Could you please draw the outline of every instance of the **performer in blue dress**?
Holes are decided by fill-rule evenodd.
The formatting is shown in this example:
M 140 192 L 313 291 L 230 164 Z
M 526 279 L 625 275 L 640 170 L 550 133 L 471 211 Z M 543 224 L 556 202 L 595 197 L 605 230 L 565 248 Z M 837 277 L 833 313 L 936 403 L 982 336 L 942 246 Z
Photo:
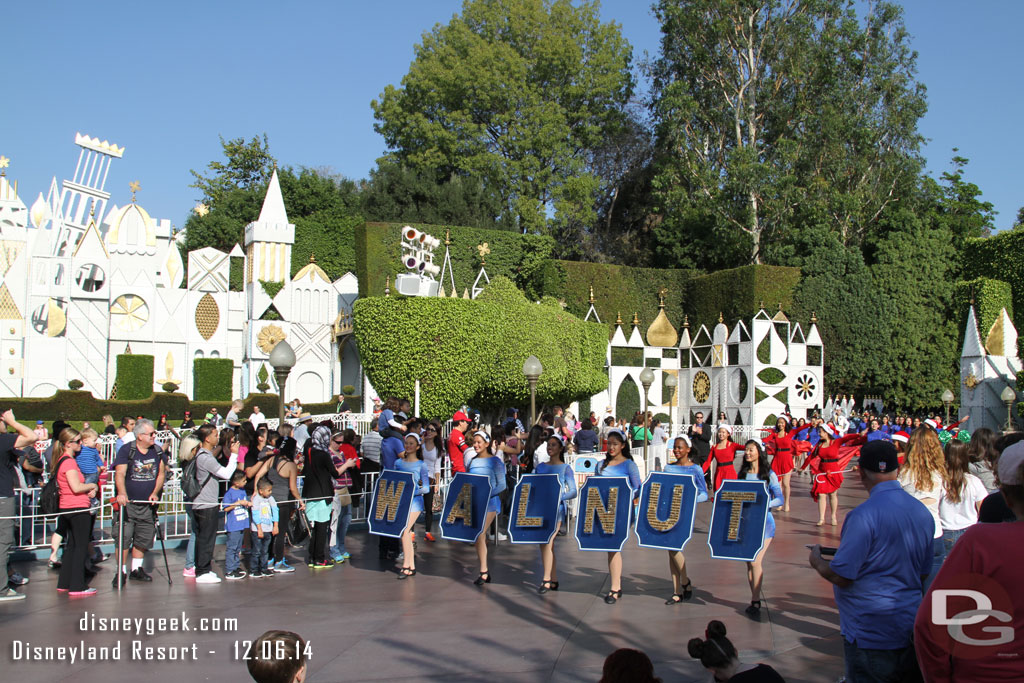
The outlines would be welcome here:
M 404 451 L 395 462 L 395 470 L 412 473 L 416 484 L 415 494 L 410 507 L 408 525 L 402 535 L 401 540 L 403 548 L 404 563 L 397 578 L 403 580 L 415 575 L 416 571 L 414 549 L 414 536 L 413 525 L 424 509 L 423 494 L 429 492 L 430 488 L 429 471 L 423 459 L 421 439 L 418 434 L 412 433 L 404 438 Z
M 578 491 L 573 470 L 571 466 L 563 462 L 565 447 L 561 437 L 553 435 L 547 441 L 548 462 L 538 464 L 535 470 L 536 474 L 554 474 L 558 476 L 561 493 L 557 516 L 555 532 L 548 543 L 540 546 L 543 571 L 543 579 L 538 591 L 541 595 L 551 590 L 558 590 L 557 569 L 556 559 L 553 550 L 555 541 L 562 524 L 566 522 L 568 515 L 568 506 L 567 501 L 576 498 Z
M 467 471 L 471 474 L 476 474 L 488 476 L 490 480 L 491 489 L 486 516 L 483 527 L 484 531 L 491 526 L 501 509 L 501 503 L 500 494 L 506 489 L 505 468 L 501 458 L 495 456 L 490 449 L 490 437 L 485 431 L 476 431 L 473 436 L 473 447 L 475 451 L 475 457 L 470 461 Z M 488 568 L 487 551 L 487 534 L 482 531 L 475 541 L 480 567 L 479 577 L 474 582 L 477 586 L 492 582 Z
M 761 607 L 760 595 L 763 577 L 763 559 L 775 534 L 776 527 L 774 518 L 770 511 L 771 508 L 783 506 L 785 499 L 777 475 L 769 467 L 765 451 L 761 443 L 755 440 L 750 440 L 746 443 L 743 462 L 737 478 L 749 480 L 761 480 L 767 482 L 769 494 L 769 510 L 765 527 L 763 547 L 753 562 L 747 562 L 747 571 L 752 597 L 751 605 L 746 608 L 746 614 L 752 618 L 758 618 Z
M 637 466 L 629 452 L 629 443 L 624 433 L 619 429 L 609 431 L 607 439 L 607 455 L 604 461 L 598 466 L 594 476 L 627 477 L 633 494 L 633 500 L 634 506 L 639 499 L 642 484 Z M 608 554 L 608 561 L 610 580 L 610 589 L 605 598 L 606 604 L 614 604 L 622 595 L 621 585 L 622 563 L 621 552 L 611 550 Z
M 688 436 L 680 435 L 675 438 L 672 452 L 676 460 L 665 467 L 664 472 L 671 474 L 688 474 L 692 475 L 697 486 L 698 492 L 696 499 L 698 503 L 708 501 L 708 493 L 702 467 L 694 463 L 689 456 L 692 444 Z M 668 551 L 669 561 L 674 593 L 670 599 L 666 601 L 665 605 L 674 605 L 692 597 L 692 584 L 686 572 L 685 557 L 681 551 Z

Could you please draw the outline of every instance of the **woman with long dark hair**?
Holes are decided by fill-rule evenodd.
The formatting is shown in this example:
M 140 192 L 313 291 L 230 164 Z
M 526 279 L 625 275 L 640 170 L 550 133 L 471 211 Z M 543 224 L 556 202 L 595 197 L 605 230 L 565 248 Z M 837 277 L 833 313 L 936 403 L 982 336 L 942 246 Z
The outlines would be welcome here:
M 535 472 L 539 474 L 555 474 L 558 478 L 560 494 L 555 531 L 549 542 L 540 546 L 543 572 L 542 581 L 538 591 L 542 594 L 552 590 L 558 590 L 557 565 L 554 553 L 554 543 L 561 527 L 566 521 L 568 517 L 567 501 L 576 498 L 578 492 L 572 467 L 564 462 L 565 445 L 557 435 L 552 435 L 547 442 L 549 458 L 548 462 L 537 465 Z
M 809 457 L 818 461 L 817 470 L 812 466 L 813 480 L 811 494 L 818 505 L 819 517 L 816 526 L 823 526 L 825 522 L 826 504 L 831 505 L 831 526 L 838 526 L 838 491 L 844 481 L 843 472 L 844 459 L 847 463 L 850 456 L 845 458 L 840 456 L 840 447 L 859 445 L 865 443 L 865 437 L 860 434 L 839 435 L 831 425 L 823 423 L 818 428 L 820 439 L 815 451 Z
M 994 473 L 995 464 L 999 454 L 995 447 L 996 435 L 990 428 L 979 428 L 973 432 L 968 447 L 969 469 L 970 473 L 976 476 L 981 480 L 987 491 L 994 494 L 998 489 Z
M 695 638 L 688 640 L 687 651 L 691 657 L 699 660 L 706 669 L 713 674 L 713 681 L 747 681 L 761 683 L 784 683 L 784 679 L 772 668 L 764 664 L 753 666 L 741 666 L 736 648 L 726 636 L 726 627 L 721 621 L 713 620 L 707 626 L 704 638 Z
M 605 460 L 599 464 L 594 476 L 627 477 L 633 496 L 632 503 L 634 506 L 639 497 L 642 484 L 638 468 L 630 453 L 629 444 L 625 435 L 621 431 L 615 430 L 608 433 L 608 450 Z M 621 551 L 609 551 L 608 560 L 610 583 L 610 589 L 605 598 L 606 604 L 614 604 L 622 595 L 621 583 L 622 567 Z
M 434 524 L 434 499 L 438 484 L 441 478 L 441 466 L 444 449 L 441 427 L 438 421 L 434 420 L 428 423 L 422 435 L 422 452 L 429 476 L 430 490 L 423 494 L 425 535 L 427 541 L 432 542 L 436 540 L 432 532 Z
M 802 430 L 800 426 L 790 429 L 791 423 L 787 421 L 785 417 L 779 417 L 776 422 L 775 430 L 764 439 L 766 448 L 770 443 L 774 451 L 771 463 L 771 468 L 780 479 L 784 496 L 783 512 L 790 512 L 790 480 L 795 466 L 794 459 L 796 452 L 796 447 L 794 440 Z
M 414 496 L 410 507 L 407 525 L 401 536 L 403 559 L 403 565 L 399 572 L 398 580 L 403 580 L 416 575 L 416 569 L 414 539 L 415 539 L 414 524 L 424 510 L 424 494 L 430 490 L 429 470 L 423 458 L 421 436 L 415 433 L 409 433 L 404 440 L 404 451 L 395 463 L 395 470 L 412 473 L 415 483 Z
M 68 592 L 70 596 L 83 597 L 94 595 L 97 589 L 88 587 L 85 576 L 92 519 L 90 512 L 91 501 L 98 493 L 98 484 L 85 482 L 75 458 L 81 447 L 82 440 L 79 432 L 71 428 L 64 428 L 56 438 L 51 459 L 51 476 L 56 478 L 60 495 L 59 510 L 65 520 L 65 527 L 67 531 L 67 543 L 57 585 L 58 592 Z
M 666 465 L 664 472 L 671 474 L 688 474 L 692 476 L 697 487 L 698 493 L 696 501 L 699 503 L 708 500 L 708 493 L 702 469 L 692 461 L 689 455 L 692 443 L 687 435 L 681 435 L 674 438 L 672 453 L 674 460 L 671 464 Z M 664 604 L 673 605 L 692 598 L 692 583 L 687 574 L 684 554 L 680 551 L 668 551 L 668 556 L 673 586 L 673 596 Z
M 766 482 L 769 495 L 769 510 L 765 527 L 763 542 L 761 550 L 752 562 L 747 562 L 747 572 L 752 596 L 751 605 L 747 607 L 746 612 L 749 616 L 756 618 L 760 614 L 761 604 L 760 596 L 763 578 L 763 559 L 775 535 L 776 527 L 774 519 L 770 511 L 771 508 L 782 506 L 784 502 L 783 492 L 776 473 L 769 468 L 766 454 L 760 442 L 750 439 L 744 446 L 744 457 L 738 478 L 748 480 L 758 480 Z
M 728 424 L 719 424 L 716 434 L 716 442 L 710 451 L 710 455 L 703 464 L 703 472 L 707 473 L 713 463 L 715 467 L 714 481 L 710 494 L 712 500 L 723 480 L 736 478 L 736 472 L 734 464 L 736 453 L 745 451 L 743 446 L 731 440 L 732 429 Z
M 274 537 L 272 561 L 267 566 L 275 573 L 293 573 L 295 568 L 287 563 L 285 555 L 285 544 L 290 521 L 296 507 L 301 510 L 305 510 L 305 504 L 300 494 L 297 484 L 298 469 L 295 463 L 297 443 L 291 436 L 282 438 L 273 456 L 264 460 L 262 467 L 256 477 L 257 481 L 264 476 L 271 481 L 273 498 L 278 502 L 279 518 L 279 533 Z
M 484 531 L 490 528 L 501 508 L 500 493 L 506 489 L 505 469 L 502 461 L 490 451 L 490 436 L 482 430 L 474 433 L 473 438 L 473 444 L 476 454 L 467 467 L 467 473 L 488 476 L 491 486 L 491 491 L 483 527 Z M 492 582 L 488 566 L 486 533 L 481 532 L 475 542 L 480 568 L 479 576 L 474 582 L 477 586 Z
M 535 464 L 535 453 L 540 446 L 546 442 L 547 436 L 544 428 L 539 425 L 533 425 L 530 430 L 527 437 L 524 452 L 521 456 L 521 461 L 523 464 L 523 474 L 534 473 L 537 462 Z
M 969 472 L 968 444 L 957 439 L 952 439 L 944 447 L 945 462 L 948 476 L 945 493 L 939 502 L 939 515 L 943 533 L 943 559 L 947 556 L 955 543 L 971 525 L 977 523 L 981 505 L 988 493 L 981 479 Z

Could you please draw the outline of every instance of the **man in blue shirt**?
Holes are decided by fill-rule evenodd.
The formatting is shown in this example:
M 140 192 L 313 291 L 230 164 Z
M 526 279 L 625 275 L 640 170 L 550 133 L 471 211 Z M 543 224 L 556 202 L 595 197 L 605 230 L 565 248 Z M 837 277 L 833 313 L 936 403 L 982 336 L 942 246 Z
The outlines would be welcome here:
M 844 521 L 839 548 L 831 562 L 823 557 L 820 544 L 811 550 L 810 564 L 821 576 L 835 585 L 834 594 L 839 611 L 846 666 L 846 679 L 849 683 L 920 680 L 912 639 L 914 622 L 923 594 L 923 581 L 931 569 L 934 523 L 928 509 L 905 491 L 897 481 L 898 457 L 892 442 L 878 440 L 866 444 L 861 451 L 858 471 L 862 484 L 869 492 L 869 499 L 850 512 Z

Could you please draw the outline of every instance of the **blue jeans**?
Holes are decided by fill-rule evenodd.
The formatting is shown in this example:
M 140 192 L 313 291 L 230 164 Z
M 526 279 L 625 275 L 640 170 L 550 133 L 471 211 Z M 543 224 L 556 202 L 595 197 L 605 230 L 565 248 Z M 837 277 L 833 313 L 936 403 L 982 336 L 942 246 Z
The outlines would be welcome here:
M 252 532 L 252 551 L 250 555 L 250 570 L 254 572 L 258 570 L 264 572 L 268 571 L 267 563 L 268 555 L 268 551 L 273 537 L 272 533 L 268 531 L 264 531 L 263 539 L 258 537 L 258 532 Z
M 943 545 L 943 561 L 948 556 L 958 539 L 966 532 L 967 528 L 956 530 L 944 530 L 942 539 Z
M 913 683 L 922 681 L 913 646 L 909 646 L 894 650 L 887 650 L 860 648 L 844 639 L 844 653 L 847 683 Z
M 933 539 L 933 559 L 929 574 L 925 580 L 923 586 L 923 592 L 926 593 L 942 565 L 945 558 L 945 550 L 944 537 L 940 537 Z
M 352 504 L 341 506 L 339 497 L 335 496 L 332 505 L 332 516 L 330 533 L 329 538 L 334 542 L 330 547 L 329 551 L 332 556 L 343 555 L 346 551 L 345 543 L 348 529 L 352 518 Z
M 225 560 L 225 572 L 231 573 L 238 569 L 240 565 L 241 548 L 244 536 L 244 530 L 227 531 L 227 544 Z
M 196 564 L 195 558 L 196 550 L 196 525 L 193 510 L 193 504 L 185 504 L 185 510 L 188 521 L 188 525 L 190 533 L 188 539 L 186 550 L 185 569 L 194 569 Z

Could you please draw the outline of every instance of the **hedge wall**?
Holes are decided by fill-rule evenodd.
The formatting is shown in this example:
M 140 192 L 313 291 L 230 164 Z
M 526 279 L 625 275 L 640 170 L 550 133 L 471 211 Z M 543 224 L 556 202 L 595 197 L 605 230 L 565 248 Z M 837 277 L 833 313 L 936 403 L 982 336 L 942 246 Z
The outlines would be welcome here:
M 691 328 L 706 324 L 709 330 L 717 323 L 720 312 L 729 326 L 739 320 L 750 320 L 758 311 L 762 302 L 769 313 L 773 315 L 781 301 L 784 311 L 793 311 L 794 295 L 801 278 L 800 268 L 762 265 L 750 265 L 695 277 L 691 283 L 692 296 L 687 297 L 685 311 L 690 317 Z
M 1013 298 L 1012 289 L 1009 283 L 984 277 L 980 277 L 973 280 L 958 282 L 954 288 L 952 301 L 957 323 L 957 337 L 960 343 L 957 349 L 958 353 L 962 348 L 967 316 L 971 299 L 974 299 L 979 334 L 983 343 L 992 325 L 998 317 L 1002 308 L 1006 308 L 1011 320 L 1013 319 Z
M 568 403 L 590 397 L 608 386 L 604 368 L 607 339 L 605 327 L 585 322 L 563 311 L 557 303 L 531 304 L 507 277 L 496 276 L 477 300 L 408 297 L 362 297 L 354 303 L 354 328 L 363 366 L 372 384 L 382 395 L 413 396 L 416 379 L 421 381 L 421 413 L 430 418 L 447 418 L 464 403 L 482 411 L 485 417 L 502 414 L 509 405 L 529 405 L 529 387 L 522 373 L 522 363 L 531 353 L 540 359 L 544 369 L 537 386 L 537 404 Z
M 438 225 L 409 224 L 436 237 L 442 243 L 434 251 L 434 260 L 439 267 L 443 266 L 445 230 L 451 230 L 451 256 L 457 293 L 461 296 L 464 290 L 471 287 L 479 271 L 481 261 L 476 247 L 486 242 L 491 250 L 486 257 L 486 271 L 492 280 L 497 276 L 505 276 L 521 287 L 527 287 L 535 278 L 533 273 L 545 263 L 553 251 L 555 243 L 551 237 L 538 235 L 525 235 L 515 232 L 482 229 L 462 226 L 439 226 Z M 354 229 L 355 264 L 361 297 L 381 296 L 388 276 L 394 289 L 395 276 L 405 270 L 401 265 L 401 229 L 408 224 L 388 223 L 364 223 Z M 447 294 L 450 286 L 445 284 Z
M 981 277 L 989 278 L 1009 283 L 1012 289 L 1013 308 L 1017 311 L 1024 311 L 1024 230 L 1007 230 L 989 237 L 968 239 L 962 260 L 963 268 L 963 278 L 968 281 Z M 1014 320 L 1016 327 L 1021 326 Z
M 193 361 L 193 391 L 196 401 L 208 401 L 213 402 L 230 401 L 232 397 L 234 364 L 230 358 L 198 358 Z
M 154 356 L 142 354 L 119 354 L 116 359 L 116 379 L 117 397 L 121 400 L 140 400 L 148 398 L 153 394 L 154 372 Z
M 623 321 L 628 324 L 637 312 L 644 332 L 658 313 L 659 291 L 664 288 L 666 292 L 666 314 L 676 327 L 682 327 L 685 300 L 691 298 L 695 271 L 675 269 L 638 268 L 597 263 L 550 260 L 534 274 L 533 291 L 541 295 L 550 295 L 565 302 L 567 311 L 581 318 L 585 316 L 589 308 L 589 287 L 594 287 L 595 307 L 602 322 L 610 326 L 614 324 L 617 314 L 621 314 Z

